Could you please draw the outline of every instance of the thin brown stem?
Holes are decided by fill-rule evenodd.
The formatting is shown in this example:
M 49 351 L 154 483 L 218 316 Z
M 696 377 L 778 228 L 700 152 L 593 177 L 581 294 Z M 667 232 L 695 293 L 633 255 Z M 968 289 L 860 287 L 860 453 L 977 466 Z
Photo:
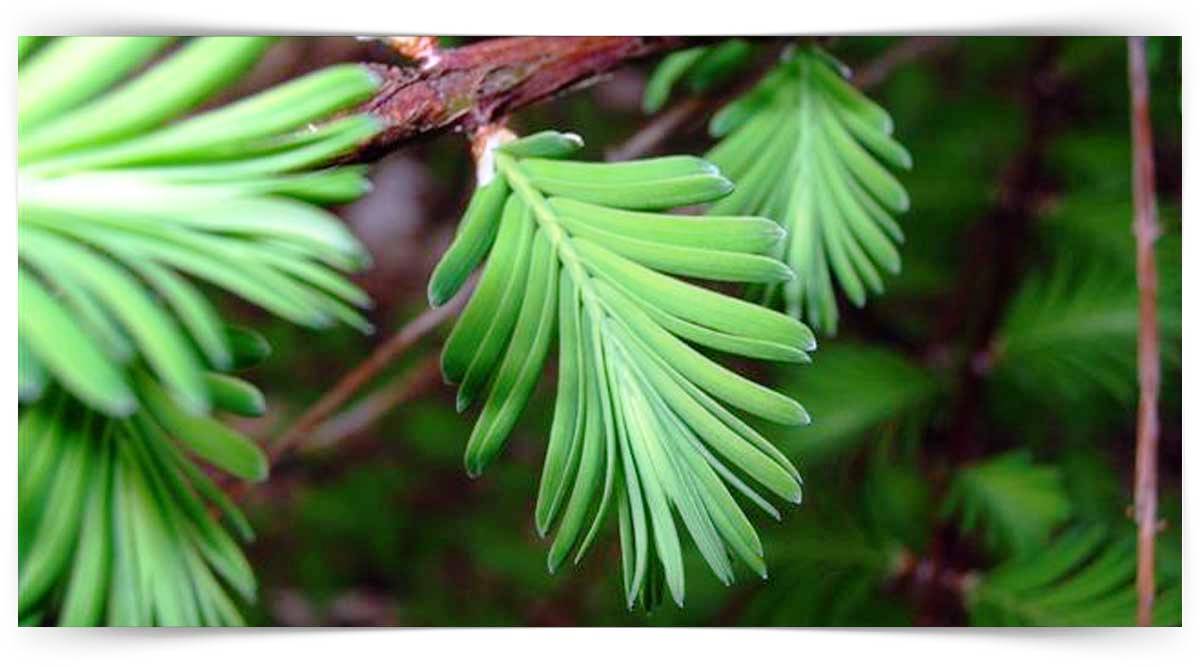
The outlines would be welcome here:
M 706 107 L 703 98 L 698 97 L 690 97 L 654 117 L 627 140 L 606 152 L 606 159 L 616 162 L 630 160 L 652 154 L 656 149 L 675 134 L 678 130 L 697 118 Z
M 398 406 L 441 385 L 440 359 L 437 353 L 433 352 L 383 387 L 360 401 L 353 407 L 335 415 L 313 428 L 308 439 L 313 448 L 328 447 L 357 436 Z
M 1138 368 L 1140 393 L 1138 413 L 1135 471 L 1135 515 L 1138 527 L 1138 548 L 1137 579 L 1138 599 L 1137 622 L 1143 626 L 1151 625 L 1155 591 L 1155 537 L 1158 529 L 1157 512 L 1157 454 L 1159 430 L 1158 399 L 1160 376 L 1160 361 L 1156 311 L 1157 281 L 1154 246 L 1159 233 L 1156 209 L 1152 130 L 1149 107 L 1149 84 L 1146 70 L 1144 37 L 1129 37 L 1128 42 L 1128 64 L 1131 110 L 1133 199 L 1134 207 L 1133 231 L 1136 241 L 1137 282 L 1139 291 Z
M 888 78 L 894 70 L 903 65 L 952 45 L 958 38 L 926 36 L 924 37 L 911 37 L 903 40 L 888 49 L 876 59 L 856 71 L 852 78 L 852 82 L 861 89 L 870 89 L 880 84 Z
M 473 283 L 468 283 L 453 300 L 439 308 L 426 311 L 408 323 L 372 352 L 370 356 L 346 374 L 323 396 L 303 413 L 286 431 L 273 441 L 267 449 L 270 461 L 273 465 L 291 448 L 303 440 L 326 419 L 350 399 L 353 395 L 385 369 L 397 358 L 442 324 L 460 311 L 473 287 Z

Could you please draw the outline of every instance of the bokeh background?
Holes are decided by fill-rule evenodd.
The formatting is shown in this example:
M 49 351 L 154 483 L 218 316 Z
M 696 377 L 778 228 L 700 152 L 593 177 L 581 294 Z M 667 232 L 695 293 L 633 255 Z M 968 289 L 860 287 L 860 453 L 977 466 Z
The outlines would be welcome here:
M 890 111 L 916 166 L 900 176 L 914 204 L 904 217 L 903 272 L 861 310 L 843 302 L 840 334 L 822 342 L 811 365 L 794 368 L 746 366 L 747 371 L 776 383 L 807 406 L 814 424 L 799 429 L 766 429 L 805 475 L 806 498 L 777 523 L 760 513 L 753 517 L 764 542 L 771 579 L 759 582 L 747 572 L 726 589 L 690 551 L 686 607 L 631 614 L 623 608 L 615 527 L 579 566 L 548 575 L 532 512 L 553 397 L 552 376 L 545 378 L 503 456 L 478 480 L 468 480 L 460 461 L 473 416 L 456 414 L 452 391 L 443 385 L 435 363 L 445 327 L 423 341 L 289 455 L 243 500 L 260 536 L 247 552 L 260 580 L 260 595 L 247 620 L 266 625 L 888 625 L 981 623 L 971 597 L 990 571 L 1048 548 L 1063 534 L 1097 525 L 1118 543 L 1130 534 L 1136 387 L 1135 354 L 1137 307 L 1131 222 L 1129 113 L 1125 40 L 1118 38 L 930 38 L 856 37 L 827 40 L 827 48 L 865 77 L 869 94 Z M 372 338 L 342 328 L 314 335 L 230 301 L 225 312 L 265 333 L 276 351 L 250 378 L 267 392 L 269 414 L 237 425 L 267 442 L 377 345 L 426 308 L 424 284 L 469 198 L 473 171 L 464 136 L 450 133 L 409 145 L 372 166 L 373 193 L 340 212 L 375 257 L 375 267 L 357 278 L 375 300 Z M 1164 370 L 1160 487 L 1164 531 L 1160 540 L 1161 607 L 1178 610 L 1180 479 L 1181 68 L 1179 39 L 1153 37 L 1148 44 L 1159 210 L 1165 232 L 1158 245 Z M 684 85 L 666 108 L 689 107 L 659 140 L 647 144 L 640 98 L 653 60 L 618 70 L 595 84 L 515 114 L 510 125 L 521 133 L 554 128 L 586 137 L 586 158 L 706 151 L 704 123 L 728 90 L 711 90 L 695 100 Z M 280 42 L 234 96 L 336 61 L 389 59 L 381 45 L 341 38 L 292 38 Z M 1071 623 L 1070 605 L 1022 597 L 1010 611 L 1036 625 Z M 779 40 L 750 40 L 763 60 L 778 52 Z M 728 86 L 751 80 L 762 63 L 753 63 Z

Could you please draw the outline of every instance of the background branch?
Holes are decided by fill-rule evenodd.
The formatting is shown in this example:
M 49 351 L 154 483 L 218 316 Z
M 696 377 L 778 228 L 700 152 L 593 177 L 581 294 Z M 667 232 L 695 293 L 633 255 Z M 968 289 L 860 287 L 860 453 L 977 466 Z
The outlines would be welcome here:
M 627 140 L 606 152 L 606 157 L 609 161 L 620 162 L 639 158 L 651 154 L 685 126 L 698 119 L 707 106 L 703 97 L 689 97 L 655 116 Z
M 1157 285 L 1154 244 L 1159 234 L 1156 208 L 1152 129 L 1149 110 L 1149 86 L 1146 68 L 1145 37 L 1129 37 L 1128 42 L 1128 66 L 1131 107 L 1131 129 L 1133 148 L 1132 176 L 1134 211 L 1133 232 L 1136 239 L 1137 282 L 1139 293 L 1138 372 L 1140 392 L 1138 414 L 1135 471 L 1135 514 L 1138 527 L 1138 554 L 1137 575 L 1138 601 L 1137 623 L 1143 626 L 1151 625 L 1155 590 L 1155 536 L 1157 529 L 1158 396 L 1160 377 L 1160 362 L 1156 307 Z
M 398 406 L 426 392 L 443 386 L 439 350 L 428 354 L 412 368 L 406 371 L 343 412 L 332 416 L 314 428 L 308 438 L 309 446 L 301 449 L 329 447 L 359 435 Z
M 389 366 L 395 359 L 408 350 L 438 326 L 455 315 L 462 309 L 473 290 L 474 281 L 470 281 L 450 302 L 439 308 L 427 310 L 404 326 L 385 342 L 374 349 L 370 356 L 342 377 L 330 390 L 311 406 L 282 434 L 268 446 L 267 451 L 270 462 L 274 465 L 286 451 L 304 439 L 366 384 Z
M 913 37 L 902 40 L 865 66 L 856 70 L 851 81 L 861 89 L 870 89 L 880 84 L 888 78 L 895 69 L 903 65 L 953 45 L 957 38 L 929 36 L 925 37 Z

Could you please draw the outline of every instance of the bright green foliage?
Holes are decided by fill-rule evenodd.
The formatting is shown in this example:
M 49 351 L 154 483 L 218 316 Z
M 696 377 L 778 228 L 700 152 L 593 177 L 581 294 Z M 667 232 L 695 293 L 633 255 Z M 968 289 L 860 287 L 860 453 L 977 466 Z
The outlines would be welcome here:
M 908 151 L 891 137 L 893 126 L 890 116 L 846 81 L 841 66 L 831 56 L 814 46 L 795 49 L 751 90 L 713 116 L 709 131 L 722 139 L 706 156 L 739 185 L 738 191 L 709 208 L 710 215 L 751 214 L 778 220 L 789 232 L 788 241 L 775 252 L 798 276 L 790 283 L 767 286 L 757 292 L 767 304 L 781 298 L 788 313 L 832 334 L 837 329 L 837 305 L 831 275 L 835 276 L 850 301 L 861 307 L 869 292 L 880 293 L 884 287 L 880 269 L 896 274 L 902 264 L 896 246 L 904 237 L 892 214 L 906 212 L 910 202 L 903 186 L 884 165 L 904 170 L 912 166 Z
M 1052 531 L 1071 515 L 1071 507 L 1058 470 L 1052 466 L 1034 464 L 1027 453 L 1017 451 L 1001 455 L 961 469 L 954 478 L 944 508 L 945 515 L 957 514 L 963 532 L 982 531 L 985 544 L 995 552 L 1020 556 L 1033 553 L 1047 541 Z
M 215 505 L 243 540 L 254 537 L 245 518 L 209 477 L 184 452 L 189 452 L 234 475 L 255 481 L 266 476 L 266 459 L 254 443 L 211 417 L 194 417 L 183 412 L 148 375 L 141 374 L 138 391 L 146 408 L 127 418 L 112 418 L 93 410 L 56 388 L 22 415 L 18 433 L 20 534 L 19 612 L 23 623 L 53 607 L 59 625 L 239 625 L 243 621 L 228 591 L 252 601 L 256 587 L 253 573 L 234 540 L 205 505 Z M 252 387 L 225 376 L 213 375 L 211 381 L 225 386 L 215 403 L 220 409 L 260 415 L 261 395 Z
M 710 47 L 694 47 L 669 54 L 660 61 L 647 82 L 643 97 L 643 110 L 647 113 L 655 113 L 663 107 L 678 84 L 685 82 L 691 94 L 702 94 L 725 84 L 748 64 L 753 54 L 753 48 L 749 42 L 743 39 L 730 39 Z
M 973 626 L 1122 626 L 1132 624 L 1137 608 L 1135 539 L 1128 531 L 1118 536 L 1101 527 L 1082 525 L 1071 528 L 1048 547 L 1037 552 L 1005 563 L 968 585 L 966 600 Z M 1153 621 L 1155 625 L 1180 625 L 1182 621 L 1182 583 L 1178 571 L 1160 566 Z
M 162 127 L 163 122 L 190 110 L 255 61 L 270 40 L 255 38 L 194 39 L 142 74 L 113 88 L 112 62 L 96 57 L 78 60 L 78 53 L 120 54 L 130 68 L 153 56 L 163 41 L 157 38 L 68 38 L 50 43 L 23 62 L 18 81 L 20 104 L 19 179 L 20 337 L 23 350 L 22 396 L 35 399 L 44 380 L 52 377 L 98 411 L 124 417 L 137 407 L 124 369 L 135 355 L 143 358 L 176 399 L 190 412 L 203 413 L 210 403 L 203 379 L 204 367 L 229 368 L 230 351 L 212 307 L 183 274 L 217 285 L 294 322 L 318 327 L 339 319 L 367 328 L 351 305 L 366 305 L 366 295 L 330 268 L 353 269 L 365 265 L 365 252 L 334 216 L 311 204 L 350 200 L 366 190 L 360 167 L 303 171 L 351 148 L 375 131 L 375 121 L 356 115 L 317 128 L 307 125 L 372 93 L 376 84 L 372 74 L 357 66 L 336 67 L 301 78 L 242 101 Z M 89 95 L 61 96 L 59 88 L 67 83 Z M 67 67 L 71 77 L 55 77 Z
M 21 618 L 73 624 L 222 624 L 240 621 L 210 566 L 243 598 L 253 595 L 253 577 L 232 540 L 207 515 L 206 502 L 230 515 L 234 508 L 180 451 L 248 480 L 265 479 L 268 464 L 256 445 L 209 416 L 213 408 L 244 415 L 262 414 L 262 394 L 242 381 L 220 374 L 266 355 L 265 340 L 227 327 L 194 280 L 204 281 L 298 324 L 323 327 L 338 320 L 369 329 L 354 307 L 368 305 L 366 295 L 338 273 L 367 265 L 365 250 L 321 204 L 349 201 L 367 190 L 360 166 L 312 170 L 376 133 L 377 122 L 361 114 L 321 122 L 373 93 L 378 82 L 363 66 L 334 66 L 216 109 L 188 115 L 252 67 L 272 41 L 264 37 L 193 38 L 162 55 L 171 40 L 157 37 L 74 37 L 21 43 L 18 82 L 18 341 L 22 460 L 39 462 L 40 477 L 21 474 Z
M 535 387 L 557 329 L 559 369 L 557 397 L 536 510 L 538 532 L 555 532 L 547 566 L 554 572 L 574 550 L 576 563 L 590 547 L 610 510 L 618 513 L 626 602 L 653 606 L 665 587 L 679 606 L 684 600 L 683 549 L 677 523 L 680 519 L 709 567 L 726 584 L 734 579 L 732 556 L 765 577 L 762 545 L 729 486 L 777 518 L 778 512 L 744 478 L 791 503 L 801 501 L 801 480 L 791 462 L 729 407 L 784 424 L 805 424 L 808 415 L 797 402 L 724 368 L 690 345 L 767 360 L 805 362 L 816 341 L 806 326 L 788 317 L 669 276 L 770 284 L 791 279 L 791 270 L 765 253 L 784 236 L 776 224 L 763 218 L 734 216 L 691 217 L 657 212 L 679 206 L 705 203 L 729 193 L 733 186 L 710 163 L 692 157 L 668 157 L 613 164 L 596 164 L 560 159 L 582 143 L 573 135 L 543 133 L 501 145 L 495 152 L 495 177 L 478 188 L 453 243 L 431 278 L 430 295 L 435 305 L 451 297 L 484 256 L 488 257 L 476 290 L 446 343 L 441 362 L 446 379 L 459 384 L 460 410 L 482 398 L 483 408 L 466 447 L 467 472 L 474 477 L 499 454 Z

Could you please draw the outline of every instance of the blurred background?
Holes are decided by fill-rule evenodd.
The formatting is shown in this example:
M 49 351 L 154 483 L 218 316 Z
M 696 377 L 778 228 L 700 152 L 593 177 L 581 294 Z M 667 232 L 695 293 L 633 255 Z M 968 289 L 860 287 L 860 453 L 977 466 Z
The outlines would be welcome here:
M 247 551 L 260 580 L 260 596 L 247 621 L 270 625 L 884 625 L 1019 622 L 1046 626 L 1133 616 L 1131 494 L 1135 436 L 1137 295 L 1134 270 L 1126 45 L 1122 38 L 854 38 L 827 39 L 826 47 L 854 69 L 868 93 L 890 111 L 916 166 L 900 176 L 914 204 L 904 217 L 903 272 L 861 310 L 843 302 L 839 335 L 822 341 L 811 366 L 745 368 L 802 401 L 813 417 L 808 428 L 762 428 L 797 463 L 805 477 L 806 499 L 777 523 L 762 514 L 753 517 L 765 544 L 769 581 L 746 574 L 729 589 L 714 578 L 691 548 L 686 609 L 666 605 L 649 614 L 625 611 L 614 525 L 581 565 L 548 575 L 532 509 L 553 402 L 552 372 L 543 382 L 503 456 L 478 480 L 468 480 L 460 461 L 474 415 L 459 415 L 435 365 L 446 326 L 422 341 L 288 455 L 243 501 L 260 537 Z M 374 267 L 357 278 L 375 300 L 372 338 L 344 328 L 312 334 L 227 299 L 224 312 L 266 334 L 276 352 L 249 377 L 268 394 L 269 415 L 237 426 L 267 442 L 398 328 L 425 310 L 425 280 L 452 235 L 474 183 L 465 137 L 449 133 L 409 145 L 372 166 L 373 193 L 339 212 L 376 258 Z M 1160 622 L 1178 623 L 1180 562 L 1181 40 L 1155 37 L 1148 42 L 1159 214 L 1165 232 L 1158 245 L 1163 366 L 1160 502 L 1165 527 L 1159 542 Z M 593 85 L 517 113 L 510 124 L 518 133 L 557 128 L 585 136 L 587 159 L 706 151 L 711 145 L 703 125 L 730 90 L 750 82 L 779 49 L 779 40 L 749 40 L 754 57 L 722 87 L 695 94 L 684 84 L 657 117 L 641 113 L 642 93 L 653 59 L 615 72 Z M 345 38 L 291 38 L 278 44 L 235 96 L 333 62 L 389 59 L 382 46 Z M 1098 535 L 1087 560 L 1051 577 L 1028 574 L 1029 563 L 1059 553 L 1081 534 Z M 1107 604 L 1112 616 L 1088 616 Z

